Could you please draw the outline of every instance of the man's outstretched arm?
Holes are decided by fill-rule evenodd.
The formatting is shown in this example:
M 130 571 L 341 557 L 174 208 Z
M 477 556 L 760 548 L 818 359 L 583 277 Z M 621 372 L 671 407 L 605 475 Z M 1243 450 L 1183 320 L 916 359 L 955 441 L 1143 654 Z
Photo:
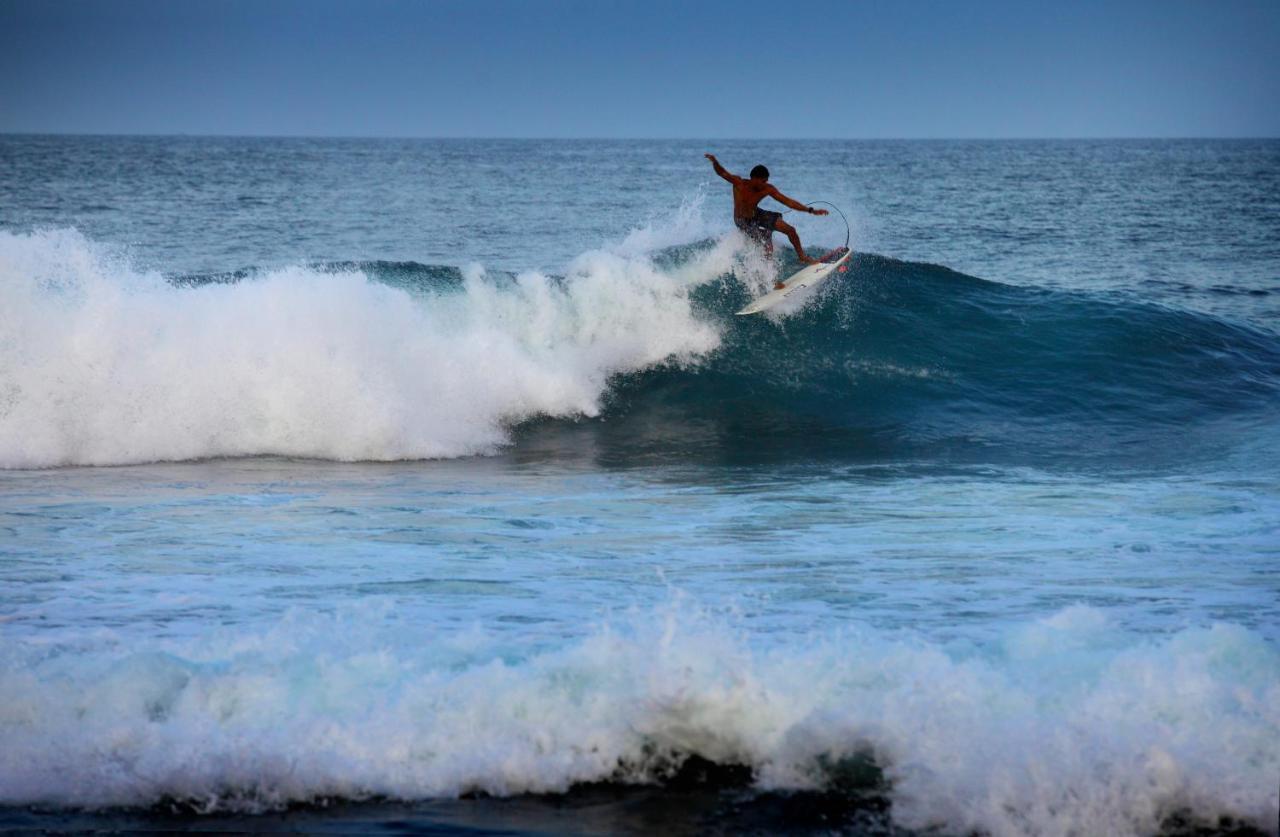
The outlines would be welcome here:
M 735 184 L 739 182 L 741 178 L 725 169 L 713 154 L 708 153 L 704 155 L 711 162 L 716 173 L 725 180 Z
M 783 194 L 775 187 L 770 187 L 768 194 L 780 203 L 792 209 L 806 212 L 810 214 L 819 215 L 824 215 L 828 214 L 828 210 L 822 209 L 814 209 L 797 201 Z

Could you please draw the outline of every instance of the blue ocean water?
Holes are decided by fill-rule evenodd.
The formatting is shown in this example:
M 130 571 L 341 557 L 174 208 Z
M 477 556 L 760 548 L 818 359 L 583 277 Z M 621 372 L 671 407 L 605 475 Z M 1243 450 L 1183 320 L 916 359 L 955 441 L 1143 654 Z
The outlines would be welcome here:
M 0 142 L 0 823 L 23 827 L 179 826 L 486 829 L 530 832 L 885 831 L 1010 834 L 1150 834 L 1202 827 L 1276 832 L 1280 794 L 1280 141 L 955 142 L 415 141 L 5 136 Z M 737 319 L 732 313 L 796 263 L 785 246 L 769 264 L 732 230 L 728 190 L 701 158 L 710 150 L 736 171 L 764 161 L 786 194 L 838 204 L 852 221 L 852 269 L 775 316 Z M 815 249 L 843 242 L 839 219 L 788 216 Z

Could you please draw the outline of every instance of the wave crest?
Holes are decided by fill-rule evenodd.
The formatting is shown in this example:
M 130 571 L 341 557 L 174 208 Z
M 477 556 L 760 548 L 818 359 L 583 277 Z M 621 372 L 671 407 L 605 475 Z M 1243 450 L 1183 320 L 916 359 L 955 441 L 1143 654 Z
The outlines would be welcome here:
M 853 628 L 821 639 L 747 635 L 741 625 L 678 598 L 669 605 L 599 629 L 557 650 L 508 648 L 497 637 L 420 635 L 372 600 L 334 617 L 298 611 L 271 628 L 239 628 L 201 639 L 116 642 L 101 632 L 58 647 L 14 639 L 0 661 L 0 804 L 99 807 L 189 801 L 200 810 L 259 810 L 326 798 L 411 800 L 465 794 L 561 793 L 582 782 L 652 783 L 687 758 L 745 766 L 759 790 L 834 790 L 861 764 L 881 776 L 896 825 L 998 834 L 1156 834 L 1163 819 L 1187 811 L 1209 821 L 1225 815 L 1266 828 L 1275 822 L 1280 657 L 1265 640 L 1243 628 L 1221 625 L 1146 639 L 1119 630 L 1098 610 L 1078 606 L 1012 629 L 986 648 L 957 650 L 913 637 Z
M 707 353 L 718 345 L 718 331 L 695 316 L 684 285 L 656 270 L 646 258 L 599 252 L 583 254 L 562 280 L 532 272 L 513 277 L 489 277 L 478 266 L 466 270 L 460 287 L 392 287 L 357 267 L 288 267 L 229 282 L 170 283 L 157 273 L 142 273 L 72 230 L 0 235 L 0 285 L 7 303 L 0 312 L 0 467 L 106 464 L 263 454 L 355 460 L 446 457 L 489 452 L 508 441 L 510 425 L 534 416 L 595 416 L 610 375 Z

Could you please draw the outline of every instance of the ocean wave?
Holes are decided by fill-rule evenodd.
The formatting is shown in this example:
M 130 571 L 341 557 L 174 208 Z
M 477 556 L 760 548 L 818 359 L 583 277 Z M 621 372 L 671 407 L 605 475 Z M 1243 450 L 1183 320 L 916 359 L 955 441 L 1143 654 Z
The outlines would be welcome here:
M 508 426 L 533 416 L 597 416 L 610 375 L 706 354 L 718 344 L 718 331 L 695 316 L 684 286 L 640 259 L 599 251 L 581 255 L 561 279 L 533 273 L 491 279 L 478 265 L 452 277 L 452 286 L 414 289 L 374 280 L 359 265 L 301 266 L 259 272 L 240 281 L 168 281 L 157 273 L 141 273 L 73 230 L 0 235 L 0 273 L 5 303 L 0 312 L 0 467 L 122 463 L 265 454 L 352 460 L 450 457 L 491 452 L 508 441 Z
M 814 296 L 780 317 L 732 317 L 750 295 L 734 277 L 720 278 L 693 291 L 700 311 L 722 326 L 721 346 L 694 369 L 647 369 L 621 376 L 610 395 L 612 427 L 596 429 L 617 453 L 630 446 L 638 457 L 665 438 L 688 454 L 731 459 L 742 454 L 900 460 L 909 457 L 1005 463 L 1153 466 L 1226 456 L 1244 440 L 1273 436 L 1280 409 L 1280 334 L 1202 314 L 1149 304 L 1130 295 L 1056 291 L 986 281 L 937 266 L 856 253 L 849 273 L 820 287 Z
M 909 635 L 852 627 L 820 637 L 752 635 L 730 616 L 702 611 L 677 595 L 668 606 L 623 617 L 557 649 L 514 649 L 480 633 L 420 635 L 374 599 L 332 616 L 298 611 L 272 626 L 229 628 L 199 639 L 125 639 L 109 632 L 5 641 L 0 670 L 0 804 L 96 808 L 181 803 L 197 811 L 262 811 L 320 799 L 421 799 L 469 794 L 564 793 L 582 782 L 659 783 L 689 759 L 744 768 L 751 786 L 763 791 L 876 792 L 886 795 L 896 826 L 994 834 L 1149 834 L 1171 816 L 1213 822 L 1222 817 L 1273 829 L 1280 804 L 1273 779 L 1280 770 L 1280 655 L 1260 637 L 1241 627 L 1218 625 L 1147 637 L 1118 630 L 1101 611 L 1077 606 L 1007 630 L 985 647 L 952 648 Z
M 677 238 L 651 230 L 578 257 L 561 276 L 380 261 L 323 263 L 172 277 L 144 271 L 72 230 L 0 235 L 0 467 L 11 468 L 267 455 L 366 461 L 490 454 L 511 443 L 561 457 L 590 446 L 619 462 L 694 456 L 831 456 L 856 459 L 936 458 L 1027 463 L 1141 463 L 1223 456 L 1240 440 L 1268 433 L 1280 408 L 1280 336 L 1261 329 L 1118 295 L 1103 296 L 1000 284 L 934 266 L 857 253 L 851 270 L 779 316 L 738 318 L 732 313 L 773 278 L 770 267 L 743 256 L 737 237 L 645 249 Z

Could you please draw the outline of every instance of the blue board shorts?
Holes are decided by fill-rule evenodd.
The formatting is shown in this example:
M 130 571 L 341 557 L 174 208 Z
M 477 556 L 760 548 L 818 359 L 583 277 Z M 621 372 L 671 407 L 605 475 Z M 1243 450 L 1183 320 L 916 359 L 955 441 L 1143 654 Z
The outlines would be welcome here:
M 757 208 L 753 216 L 749 218 L 734 218 L 735 225 L 750 237 L 760 242 L 768 241 L 773 233 L 775 222 L 782 217 L 782 213 L 765 210 Z

